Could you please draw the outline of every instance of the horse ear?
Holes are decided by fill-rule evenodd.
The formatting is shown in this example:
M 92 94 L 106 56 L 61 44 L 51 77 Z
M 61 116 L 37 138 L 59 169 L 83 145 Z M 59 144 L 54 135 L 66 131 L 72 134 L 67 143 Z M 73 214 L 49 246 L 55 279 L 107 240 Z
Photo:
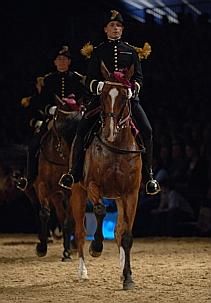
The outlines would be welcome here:
M 110 73 L 105 65 L 103 61 L 101 61 L 101 72 L 105 80 L 108 80 L 110 76 Z
M 126 71 L 125 77 L 126 79 L 130 80 L 134 73 L 134 64 L 132 64 L 127 72 Z

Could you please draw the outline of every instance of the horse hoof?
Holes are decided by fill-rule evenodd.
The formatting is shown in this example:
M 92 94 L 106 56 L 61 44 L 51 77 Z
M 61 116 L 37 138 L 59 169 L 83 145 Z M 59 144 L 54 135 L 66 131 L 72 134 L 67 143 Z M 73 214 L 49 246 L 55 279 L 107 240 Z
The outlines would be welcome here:
M 54 239 L 58 240 L 62 239 L 63 235 L 62 231 L 60 231 L 59 227 L 56 227 L 52 233 Z
M 36 253 L 38 257 L 42 257 L 46 256 L 47 252 L 47 245 L 43 245 L 39 243 L 38 243 L 36 247 Z
M 67 262 L 71 261 L 71 255 L 70 250 L 66 250 L 63 252 L 63 256 L 62 260 L 63 262 Z
M 53 243 L 53 237 L 48 237 L 47 242 L 49 244 Z
M 86 273 L 80 273 L 79 276 L 79 281 L 81 281 L 81 282 L 89 280 L 88 274 Z
M 62 257 L 62 262 L 71 262 L 72 260 L 73 259 L 69 256 L 70 257 Z
M 101 251 L 99 252 L 93 250 L 91 246 L 89 248 L 89 254 L 93 257 L 100 257 L 102 253 Z
M 98 244 L 94 241 L 92 241 L 89 247 L 89 254 L 93 257 L 97 257 L 101 256 L 103 249 L 103 245 L 102 243 Z
M 131 281 L 124 281 L 123 284 L 123 290 L 129 290 L 134 289 L 135 285 L 135 283 L 134 282 L 130 280 Z

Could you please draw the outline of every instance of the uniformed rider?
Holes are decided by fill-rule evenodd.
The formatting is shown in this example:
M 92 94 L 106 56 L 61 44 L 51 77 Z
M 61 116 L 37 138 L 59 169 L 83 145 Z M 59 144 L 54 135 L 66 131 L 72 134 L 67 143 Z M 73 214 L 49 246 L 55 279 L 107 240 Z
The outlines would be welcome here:
M 43 77 L 38 77 L 36 83 L 36 91 L 34 95 L 30 97 L 23 98 L 21 102 L 23 107 L 29 108 L 33 114 L 33 118 L 30 122 L 30 125 L 34 127 L 34 134 L 32 139 L 29 144 L 29 159 L 28 176 L 14 176 L 14 180 L 17 188 L 23 191 L 25 190 L 28 184 L 33 182 L 37 174 L 37 168 L 38 152 L 41 138 L 47 130 L 47 124 L 52 117 L 56 109 L 55 96 L 59 97 L 60 99 L 67 98 L 74 95 L 74 98 L 77 102 L 84 94 L 85 87 L 83 83 L 83 76 L 79 73 L 70 69 L 71 63 L 71 55 L 69 46 L 63 45 L 53 50 L 50 56 L 55 67 L 55 71 L 46 75 Z
M 137 128 L 142 135 L 146 150 L 146 154 L 143 156 L 144 160 L 144 168 L 143 175 L 146 186 L 146 193 L 153 195 L 158 193 L 160 189 L 158 182 L 153 179 L 152 164 L 152 129 L 149 121 L 139 101 L 139 95 L 142 90 L 143 84 L 143 77 L 140 59 L 137 50 L 132 46 L 125 42 L 121 39 L 124 27 L 124 24 L 122 16 L 119 12 L 112 10 L 107 17 L 104 26 L 104 30 L 107 39 L 102 43 L 94 48 L 89 61 L 86 80 L 86 85 L 93 96 L 92 101 L 87 110 L 88 111 L 80 121 L 73 150 L 72 165 L 70 171 L 62 176 L 59 183 L 63 188 L 71 188 L 72 183 L 77 183 L 82 178 L 83 170 L 83 164 L 85 155 L 84 144 L 84 139 L 87 132 L 99 118 L 99 112 L 93 115 L 95 109 L 99 106 L 99 96 L 101 93 L 105 80 L 101 72 L 101 62 L 103 61 L 109 72 L 120 71 L 128 69 L 134 64 L 134 73 L 131 80 L 134 84 L 131 101 L 132 113 L 133 120 Z M 92 47 L 89 43 L 81 52 L 89 54 L 89 49 Z M 92 115 L 88 115 L 89 111 L 91 111 Z

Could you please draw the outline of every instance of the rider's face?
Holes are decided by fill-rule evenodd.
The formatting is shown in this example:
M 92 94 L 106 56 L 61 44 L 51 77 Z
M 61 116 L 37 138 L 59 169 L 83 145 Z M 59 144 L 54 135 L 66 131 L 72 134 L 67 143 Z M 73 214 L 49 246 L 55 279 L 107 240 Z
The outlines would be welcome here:
M 104 28 L 104 31 L 109 39 L 116 39 L 121 38 L 123 31 L 124 27 L 123 27 L 122 23 L 121 23 L 118 21 L 113 21 L 109 22 Z
M 54 61 L 54 63 L 56 67 L 59 72 L 63 72 L 68 71 L 71 61 L 71 59 L 67 57 L 62 55 L 58 55 Z

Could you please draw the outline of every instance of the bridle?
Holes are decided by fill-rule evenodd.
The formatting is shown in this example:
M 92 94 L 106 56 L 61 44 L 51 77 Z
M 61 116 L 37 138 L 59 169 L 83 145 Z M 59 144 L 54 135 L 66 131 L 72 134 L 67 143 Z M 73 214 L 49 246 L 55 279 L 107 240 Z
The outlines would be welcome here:
M 116 131 L 115 135 L 116 135 L 124 128 L 130 128 L 131 114 L 131 105 L 129 97 L 129 92 L 127 95 L 126 102 L 124 103 L 117 117 L 117 114 L 113 112 L 105 112 L 102 108 L 101 119 L 101 125 L 103 129 L 105 126 L 105 119 L 108 118 L 112 118 L 116 123 Z M 107 148 L 109 150 L 116 153 L 123 154 L 127 154 L 132 153 L 139 154 L 145 151 L 144 145 L 141 149 L 136 150 L 132 150 L 119 148 L 114 145 L 111 144 L 106 141 L 99 135 L 97 135 L 97 137 L 101 144 Z M 104 81 L 105 85 L 119 86 L 125 88 L 130 88 L 130 87 L 122 83 L 113 81 Z M 127 105 L 128 109 L 128 110 L 126 114 L 124 112 Z M 102 94 L 100 98 L 104 98 Z
M 52 126 L 52 131 L 56 138 L 57 143 L 56 143 L 55 147 L 56 151 L 61 159 L 61 160 L 65 160 L 64 147 L 62 142 L 62 138 L 60 134 L 59 133 L 58 125 L 57 124 L 60 114 L 64 115 L 65 116 L 64 119 L 65 120 L 67 116 L 71 114 L 74 111 L 69 111 L 61 109 L 67 104 L 63 101 L 63 100 L 56 95 L 56 100 L 57 100 L 59 104 L 56 109 L 52 120 L 53 121 Z M 49 159 L 48 155 L 47 155 L 42 147 L 42 143 L 46 137 L 50 134 L 49 131 L 43 136 L 41 143 L 41 148 L 40 148 L 45 159 L 47 161 L 52 164 L 62 166 L 66 166 L 66 163 L 59 162 L 55 161 Z M 80 113 L 78 112 L 74 115 L 76 116 Z
M 123 105 L 117 117 L 116 113 L 112 112 L 108 112 L 102 111 L 101 116 L 102 127 L 104 127 L 105 126 L 104 121 L 105 118 L 113 118 L 113 120 L 117 120 L 118 117 L 120 117 L 116 123 L 117 132 L 118 132 L 123 128 L 129 127 L 129 122 L 131 118 L 131 104 L 129 99 L 127 95 L 127 99 L 126 101 Z M 108 81 L 104 81 L 105 85 L 120 86 L 124 88 L 129 88 L 122 83 L 109 81 Z M 124 110 L 127 105 L 128 105 L 128 112 L 125 116 L 124 114 Z

